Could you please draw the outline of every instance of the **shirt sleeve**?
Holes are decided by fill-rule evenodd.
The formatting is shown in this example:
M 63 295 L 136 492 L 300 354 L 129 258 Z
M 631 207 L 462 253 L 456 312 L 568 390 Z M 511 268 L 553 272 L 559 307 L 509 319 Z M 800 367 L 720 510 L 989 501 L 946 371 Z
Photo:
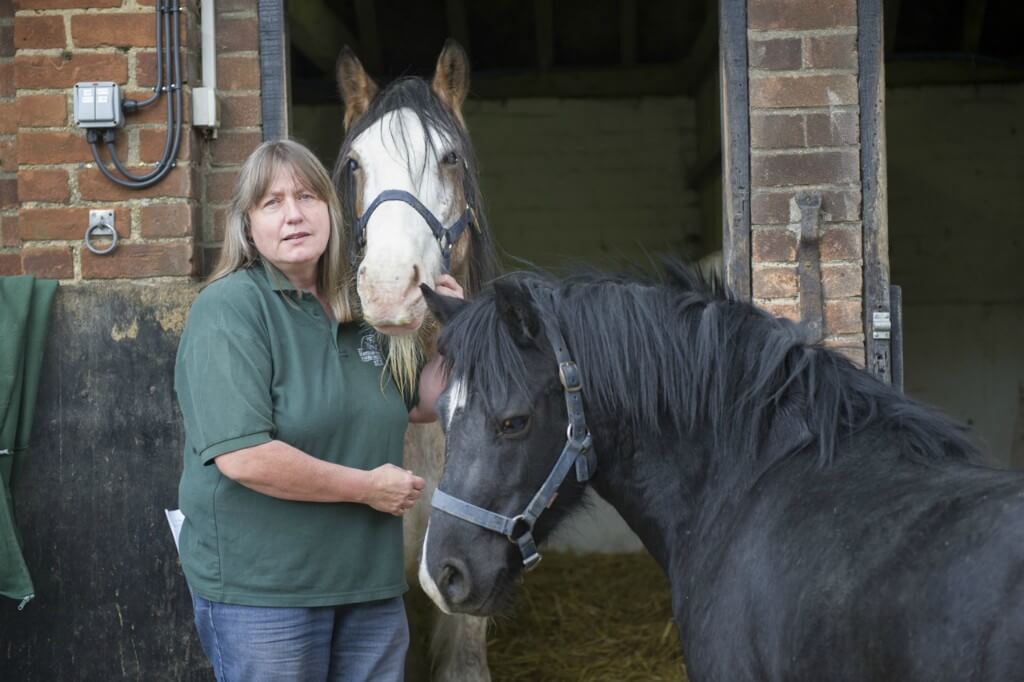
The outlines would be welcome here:
M 259 326 L 246 319 L 245 311 L 229 306 L 211 312 L 206 305 L 191 312 L 179 348 L 175 370 L 175 384 L 191 454 L 199 456 L 204 464 L 208 464 L 219 455 L 268 442 L 274 438 L 273 405 L 271 391 L 273 363 L 268 339 L 258 334 Z

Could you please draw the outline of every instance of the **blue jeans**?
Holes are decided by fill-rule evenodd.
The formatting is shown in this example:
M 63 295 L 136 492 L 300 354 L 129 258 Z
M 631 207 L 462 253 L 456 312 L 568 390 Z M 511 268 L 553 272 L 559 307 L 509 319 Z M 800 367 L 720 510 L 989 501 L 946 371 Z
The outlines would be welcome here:
M 409 635 L 403 599 L 399 597 L 384 600 L 332 607 L 297 608 L 244 606 L 214 602 L 193 594 L 195 621 L 201 643 L 219 682 L 324 682 L 402 682 Z

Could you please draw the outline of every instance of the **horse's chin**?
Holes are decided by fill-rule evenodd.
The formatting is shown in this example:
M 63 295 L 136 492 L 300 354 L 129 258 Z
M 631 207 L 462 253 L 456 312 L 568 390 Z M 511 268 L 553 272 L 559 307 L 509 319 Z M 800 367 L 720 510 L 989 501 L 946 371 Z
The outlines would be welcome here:
M 389 324 L 378 324 L 368 320 L 367 321 L 375 330 L 387 336 L 409 336 L 414 334 L 419 330 L 423 323 L 422 319 L 399 325 Z

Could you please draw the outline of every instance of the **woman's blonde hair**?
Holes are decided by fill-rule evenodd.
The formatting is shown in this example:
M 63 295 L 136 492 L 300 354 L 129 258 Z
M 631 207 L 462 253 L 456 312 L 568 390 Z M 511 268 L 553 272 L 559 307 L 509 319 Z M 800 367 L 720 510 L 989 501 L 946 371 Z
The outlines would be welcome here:
M 225 233 L 218 262 L 206 282 L 210 283 L 251 265 L 259 258 L 259 253 L 251 239 L 249 213 L 266 193 L 278 170 L 285 169 L 294 174 L 295 181 L 328 205 L 330 227 L 327 245 L 317 264 L 317 291 L 324 299 L 339 322 L 349 322 L 358 316 L 353 284 L 344 252 L 344 225 L 340 204 L 332 182 L 325 168 L 311 151 L 295 141 L 282 139 L 262 143 L 247 158 L 239 173 L 225 227 Z

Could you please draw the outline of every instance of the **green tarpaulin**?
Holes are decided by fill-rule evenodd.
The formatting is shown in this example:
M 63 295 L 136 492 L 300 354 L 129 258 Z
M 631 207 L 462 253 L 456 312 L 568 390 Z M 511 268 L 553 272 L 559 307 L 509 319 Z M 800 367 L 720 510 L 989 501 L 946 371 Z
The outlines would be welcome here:
M 18 458 L 24 456 L 30 434 L 41 369 L 50 310 L 57 286 L 57 281 L 38 280 L 30 276 L 0 277 L 0 594 L 20 601 L 22 606 L 34 596 L 34 588 L 22 554 L 20 533 L 15 522 L 11 488 L 18 466 Z

